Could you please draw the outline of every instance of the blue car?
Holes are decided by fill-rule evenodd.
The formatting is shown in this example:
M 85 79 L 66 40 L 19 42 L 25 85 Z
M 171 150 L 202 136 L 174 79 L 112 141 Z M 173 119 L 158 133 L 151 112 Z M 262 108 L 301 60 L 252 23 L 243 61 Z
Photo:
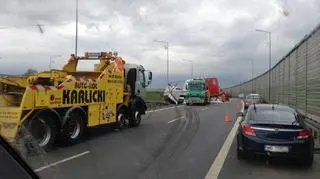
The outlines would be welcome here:
M 253 156 L 260 155 L 276 157 L 279 156 L 283 156 L 297 159 L 307 165 L 311 165 L 313 162 L 314 143 L 312 135 L 310 131 L 306 126 L 304 122 L 304 117 L 295 110 L 287 106 L 272 104 L 253 104 L 255 105 L 250 105 L 245 115 L 241 112 L 236 115 L 244 117 L 240 123 L 237 135 L 237 155 L 238 159 L 245 159 L 249 156 Z

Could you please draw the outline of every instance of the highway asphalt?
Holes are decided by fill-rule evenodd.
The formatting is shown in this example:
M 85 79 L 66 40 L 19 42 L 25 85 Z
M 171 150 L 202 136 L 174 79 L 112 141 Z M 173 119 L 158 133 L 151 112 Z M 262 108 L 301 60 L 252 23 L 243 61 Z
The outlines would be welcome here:
M 59 146 L 51 152 L 35 157 L 31 157 L 27 160 L 42 178 L 77 179 L 99 178 L 134 179 L 147 179 L 151 178 L 168 179 L 197 179 L 205 178 L 208 172 L 212 167 L 222 147 L 226 145 L 226 139 L 236 120 L 235 113 L 241 110 L 241 106 L 236 99 L 228 103 L 218 104 L 213 104 L 205 106 L 185 106 L 171 107 L 150 112 L 144 117 L 141 126 L 116 132 L 105 129 L 99 129 L 97 132 L 91 133 L 80 143 L 72 146 Z M 217 163 L 223 166 L 218 170 L 219 178 L 279 178 L 283 179 L 290 178 L 319 178 L 320 174 L 319 154 L 316 155 L 314 164 L 311 168 L 307 168 L 296 165 L 291 162 L 285 163 L 276 161 L 272 161 L 268 164 L 263 160 L 238 161 L 236 157 L 235 141 L 231 139 L 230 146 L 230 151 L 227 151 L 227 156 Z M 231 122 L 225 122 L 225 114 L 230 114 Z

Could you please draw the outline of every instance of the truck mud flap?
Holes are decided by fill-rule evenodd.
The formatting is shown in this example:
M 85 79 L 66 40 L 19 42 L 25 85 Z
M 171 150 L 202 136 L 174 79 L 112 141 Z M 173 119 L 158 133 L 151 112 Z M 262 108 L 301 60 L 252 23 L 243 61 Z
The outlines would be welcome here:
M 10 142 L 14 141 L 19 125 L 21 113 L 20 111 L 21 111 L 19 107 L 0 107 L 0 135 Z

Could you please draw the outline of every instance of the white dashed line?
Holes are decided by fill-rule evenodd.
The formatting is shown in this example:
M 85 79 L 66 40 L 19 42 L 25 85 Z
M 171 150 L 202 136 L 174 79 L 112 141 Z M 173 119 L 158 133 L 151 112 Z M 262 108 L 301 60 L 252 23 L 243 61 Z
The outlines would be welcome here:
M 69 157 L 59 161 L 49 164 L 34 170 L 35 172 L 39 172 L 51 167 L 55 166 L 57 165 L 68 161 L 79 157 L 87 154 L 91 152 L 90 151 L 86 151 L 81 153 L 80 153 L 76 155 Z
M 168 121 L 168 125 L 169 124 L 176 121 L 184 118 L 183 116 L 178 118 L 177 118 L 170 121 Z
M 201 111 L 204 111 L 210 109 L 208 108 L 205 108 L 201 109 Z
M 239 126 L 239 123 L 241 119 L 241 117 L 238 117 L 234 125 L 228 135 L 227 138 L 224 143 L 218 154 L 209 170 L 206 175 L 205 179 L 217 179 L 226 159 L 228 153 L 230 149 L 234 138 L 235 138 L 237 130 Z M 244 112 L 244 106 L 242 102 L 242 108 L 241 112 Z

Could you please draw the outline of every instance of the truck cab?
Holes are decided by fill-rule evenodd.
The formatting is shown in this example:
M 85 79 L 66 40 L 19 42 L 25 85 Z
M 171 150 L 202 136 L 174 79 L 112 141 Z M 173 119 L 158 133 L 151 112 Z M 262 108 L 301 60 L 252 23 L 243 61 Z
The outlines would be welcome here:
M 187 105 L 196 104 L 205 104 L 209 103 L 209 99 L 208 88 L 206 81 L 203 79 L 191 79 L 186 81 L 186 94 L 184 100 L 184 101 Z
M 125 75 L 126 85 L 127 83 L 130 87 L 133 95 L 145 98 L 146 94 L 146 87 L 150 85 L 152 80 L 152 73 L 144 68 L 142 65 L 132 64 L 125 64 Z

